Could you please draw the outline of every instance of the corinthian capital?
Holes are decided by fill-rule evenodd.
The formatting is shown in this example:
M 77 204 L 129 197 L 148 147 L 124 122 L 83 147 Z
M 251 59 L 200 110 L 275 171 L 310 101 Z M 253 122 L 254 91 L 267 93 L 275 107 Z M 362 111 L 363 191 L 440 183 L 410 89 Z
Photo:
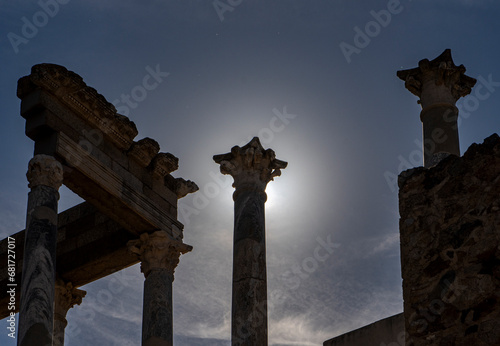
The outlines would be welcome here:
M 48 186 L 53 188 L 57 190 L 62 185 L 63 181 L 63 167 L 53 156 L 38 154 L 40 155 L 36 155 L 30 160 L 27 174 L 27 178 L 29 182 L 29 187 L 33 188 L 40 185 Z
M 179 256 L 192 250 L 192 246 L 183 243 L 174 239 L 165 231 L 157 231 L 151 234 L 145 233 L 141 234 L 140 239 L 129 241 L 127 245 L 130 251 L 138 256 L 141 261 L 141 270 L 147 278 L 152 269 L 166 269 L 173 274 L 175 269 L 179 262 Z
M 440 56 L 431 61 L 424 59 L 420 61 L 418 67 L 411 69 L 398 71 L 396 76 L 405 81 L 405 87 L 412 93 L 420 98 L 419 103 L 425 108 L 432 105 L 445 103 L 453 105 L 459 98 L 467 95 L 471 92 L 471 88 L 475 85 L 476 81 L 475 79 L 465 75 L 466 68 L 462 65 L 456 66 L 452 58 L 450 49 L 446 49 Z
M 66 322 L 65 318 L 68 311 L 71 308 L 75 305 L 80 305 L 82 301 L 86 294 L 86 291 L 81 290 L 74 287 L 71 282 L 66 283 L 60 279 L 57 279 L 55 285 L 55 318 L 61 321 Z
M 288 163 L 277 159 L 274 151 L 270 149 L 265 150 L 259 141 L 258 137 L 254 137 L 249 143 L 242 147 L 235 146 L 231 149 L 231 153 L 216 155 L 213 158 L 216 163 L 220 164 L 220 170 L 222 174 L 230 174 L 234 179 L 233 187 L 237 189 L 245 185 L 250 185 L 264 191 L 268 182 L 281 175 L 281 169 L 285 169 Z

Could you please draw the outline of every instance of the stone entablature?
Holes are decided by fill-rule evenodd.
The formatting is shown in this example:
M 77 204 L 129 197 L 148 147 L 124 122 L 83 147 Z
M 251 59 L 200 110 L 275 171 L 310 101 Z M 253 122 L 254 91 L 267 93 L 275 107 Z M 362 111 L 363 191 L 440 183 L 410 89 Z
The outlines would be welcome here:
M 131 232 L 138 235 L 156 229 L 166 230 L 175 239 L 181 240 L 183 226 L 177 219 L 177 199 L 197 190 L 196 184 L 181 178 L 174 178 L 170 174 L 178 168 L 178 159 L 172 154 L 159 152 L 159 145 L 154 139 L 146 138 L 133 142 L 137 132 L 135 124 L 126 117 L 117 113 L 115 107 L 94 89 L 86 85 L 81 77 L 61 66 L 50 64 L 42 64 L 33 66 L 31 75 L 19 79 L 18 96 L 22 99 L 21 114 L 26 120 L 26 134 L 35 141 L 35 153 L 52 155 L 63 164 L 64 172 L 64 184 L 83 198 L 114 219 Z

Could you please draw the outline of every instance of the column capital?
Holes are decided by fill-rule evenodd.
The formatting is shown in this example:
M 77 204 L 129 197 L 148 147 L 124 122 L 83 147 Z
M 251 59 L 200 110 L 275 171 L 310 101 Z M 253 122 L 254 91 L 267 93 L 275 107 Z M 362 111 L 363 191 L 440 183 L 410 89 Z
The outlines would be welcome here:
M 169 271 L 173 274 L 177 265 L 178 265 L 180 255 L 192 251 L 192 246 L 185 244 L 180 241 L 174 239 L 165 231 L 160 230 L 150 234 L 146 233 L 141 234 L 139 239 L 129 241 L 127 244 L 129 251 L 137 255 L 141 261 L 141 272 L 143 272 L 146 278 L 147 278 L 152 269 L 165 269 Z
M 222 174 L 228 174 L 232 176 L 234 180 L 233 186 L 237 189 L 247 187 L 260 191 L 264 191 L 268 182 L 281 175 L 281 169 L 286 168 L 287 162 L 276 159 L 275 151 L 269 149 L 265 150 L 262 146 L 258 137 L 254 137 L 249 143 L 242 147 L 234 146 L 229 153 L 216 155 L 213 158 L 216 163 L 220 164 L 220 170 Z
M 416 68 L 398 71 L 397 76 L 405 82 L 405 87 L 412 93 L 421 99 L 418 101 L 424 109 L 430 106 L 448 104 L 454 106 L 456 101 L 461 97 L 468 95 L 477 80 L 465 75 L 466 68 L 462 65 L 456 66 L 452 58 L 450 49 L 446 49 L 440 56 L 431 61 L 427 59 L 421 60 Z
M 40 185 L 48 186 L 58 190 L 63 182 L 63 168 L 60 162 L 56 160 L 53 156 L 40 154 L 34 156 L 29 163 L 28 171 L 26 175 L 29 182 L 29 187 L 33 188 Z
M 82 303 L 82 299 L 86 296 L 86 291 L 78 289 L 73 286 L 71 282 L 65 282 L 61 279 L 57 279 L 55 283 L 55 313 L 54 317 L 61 321 L 66 322 L 66 315 L 69 309 L 73 307 Z

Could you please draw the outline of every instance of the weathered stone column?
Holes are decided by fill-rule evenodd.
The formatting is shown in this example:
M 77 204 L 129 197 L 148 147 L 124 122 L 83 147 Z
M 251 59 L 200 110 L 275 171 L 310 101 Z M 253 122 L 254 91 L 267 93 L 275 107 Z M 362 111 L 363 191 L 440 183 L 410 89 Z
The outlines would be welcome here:
M 54 157 L 46 155 L 37 155 L 30 161 L 27 176 L 31 190 L 28 197 L 26 232 L 20 302 L 19 331 L 18 345 L 27 346 L 35 345 L 52 346 L 52 340 L 54 309 L 54 291 L 56 251 L 58 203 L 59 195 L 58 190 L 63 181 L 63 167 Z
M 53 341 L 53 346 L 64 346 L 65 329 L 67 325 L 66 315 L 69 309 L 75 305 L 80 305 L 87 292 L 73 287 L 72 283 L 67 283 L 57 278 L 55 285 L 55 305 Z
M 457 117 L 458 119 L 458 110 L 455 104 L 459 98 L 468 95 L 475 84 L 476 80 L 464 74 L 466 70 L 463 65 L 455 66 L 451 56 L 451 52 L 448 48 L 438 57 L 431 61 L 424 59 L 420 61 L 418 68 L 398 71 L 396 76 L 405 81 L 405 87 L 412 93 L 420 98 L 418 102 L 422 108 L 420 118 L 423 124 L 424 167 L 431 167 L 450 154 L 460 156 Z
M 234 179 L 235 191 L 233 195 L 234 204 L 234 233 L 233 266 L 232 317 L 231 335 L 232 345 L 264 346 L 268 344 L 267 323 L 267 286 L 266 263 L 265 228 L 265 209 L 264 204 L 267 198 L 265 191 L 267 183 L 281 174 L 280 170 L 286 167 L 288 163 L 276 159 L 274 151 L 270 149 L 264 150 L 258 138 L 254 137 L 248 144 L 241 148 L 237 146 L 233 147 L 230 153 L 214 156 L 214 161 L 220 165 L 221 174 L 230 174 Z
M 179 262 L 180 255 L 191 251 L 193 247 L 172 238 L 166 231 L 157 231 L 151 234 L 143 233 L 138 240 L 130 241 L 128 244 L 130 251 L 138 255 L 141 261 L 141 271 L 145 275 L 143 306 L 142 346 L 173 346 L 172 290 L 172 283 L 174 279 L 174 271 Z

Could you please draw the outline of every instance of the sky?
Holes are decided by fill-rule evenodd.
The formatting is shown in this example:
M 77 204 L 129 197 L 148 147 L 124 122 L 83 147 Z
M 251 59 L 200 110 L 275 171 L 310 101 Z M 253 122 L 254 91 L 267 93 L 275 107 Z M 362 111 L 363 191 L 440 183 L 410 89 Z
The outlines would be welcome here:
M 233 209 L 231 177 L 221 175 L 211 156 L 228 152 L 233 145 L 245 145 L 252 137 L 259 136 L 264 147 L 275 150 L 277 158 L 288 162 L 288 167 L 267 187 L 266 220 L 269 345 L 319 345 L 328 339 L 402 311 L 402 289 L 399 250 L 397 176 L 400 171 L 422 164 L 420 106 L 396 75 L 397 70 L 416 67 L 420 59 L 433 59 L 450 47 L 456 65 L 465 64 L 467 75 L 478 79 L 483 89 L 459 101 L 459 131 L 461 152 L 499 130 L 500 86 L 500 51 L 498 47 L 500 3 L 492 0 L 380 0 L 372 1 L 226 0 L 118 1 L 74 0 L 0 1 L 0 162 L 0 235 L 1 239 L 24 229 L 28 188 L 25 175 L 34 145 L 24 134 L 25 121 L 19 114 L 20 101 L 16 96 L 17 79 L 30 73 L 31 66 L 40 63 L 57 63 L 78 74 L 136 124 L 140 138 L 151 137 L 160 142 L 161 150 L 179 157 L 179 169 L 171 175 L 195 181 L 201 190 L 179 201 L 179 220 L 185 225 L 184 242 L 194 247 L 192 252 L 181 256 L 174 280 L 174 345 L 230 345 Z M 137 265 L 82 287 L 87 293 L 82 304 L 67 312 L 66 345 L 139 345 L 141 336 L 143 277 Z M 83 201 L 63 186 L 58 210 L 64 210 Z M 7 321 L 0 321 L 0 345 L 16 345 L 7 335 Z M 137 92 L 148 74 L 158 82 L 145 95 Z

